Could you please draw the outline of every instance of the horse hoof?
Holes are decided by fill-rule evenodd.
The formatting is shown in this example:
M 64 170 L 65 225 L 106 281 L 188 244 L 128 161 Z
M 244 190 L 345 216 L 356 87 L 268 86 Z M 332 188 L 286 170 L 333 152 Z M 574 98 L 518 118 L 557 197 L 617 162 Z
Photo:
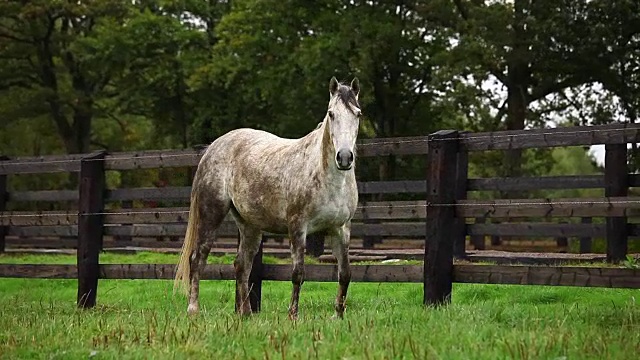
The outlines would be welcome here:
M 340 314 L 336 313 L 329 319 L 334 320 L 343 320 L 343 314 Z

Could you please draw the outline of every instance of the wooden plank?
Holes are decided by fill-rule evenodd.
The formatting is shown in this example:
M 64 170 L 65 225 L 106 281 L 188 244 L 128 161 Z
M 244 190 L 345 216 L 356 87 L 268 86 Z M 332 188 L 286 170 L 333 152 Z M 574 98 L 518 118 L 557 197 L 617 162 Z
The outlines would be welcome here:
M 627 144 L 607 144 L 605 147 L 605 196 L 610 197 L 624 197 L 628 195 L 628 177 L 627 154 Z M 619 262 L 624 260 L 626 256 L 628 247 L 627 217 L 624 215 L 608 217 L 606 221 L 607 257 L 607 262 Z
M 19 174 L 48 173 L 67 172 L 80 172 L 80 160 L 85 154 L 73 154 L 71 155 L 54 155 L 35 157 L 21 157 L 6 161 L 0 162 L 0 175 Z
M 357 149 L 357 156 L 362 157 L 369 157 L 395 155 L 424 155 L 428 153 L 428 138 L 425 136 L 414 136 L 412 137 L 375 138 L 373 139 L 362 139 L 358 141 L 356 149 Z
M 631 288 L 636 289 L 640 288 L 640 270 L 635 269 L 615 268 L 578 267 L 516 266 L 490 265 L 455 265 L 454 270 L 454 277 L 456 282 L 463 283 L 504 284 L 535 285 L 571 286 L 590 287 Z
M 589 236 L 594 237 L 600 237 L 605 235 L 605 224 L 560 224 L 538 223 L 509 223 L 507 224 L 466 224 L 467 234 L 474 236 L 480 235 L 503 236 L 534 237 L 570 237 L 574 236 L 579 237 Z
M 370 219 L 417 219 L 425 219 L 427 211 L 426 206 L 426 201 L 422 200 L 417 201 L 398 201 L 376 202 L 368 202 L 364 201 L 360 203 L 353 219 L 355 220 Z
M 572 189 L 595 188 L 604 188 L 604 177 L 601 175 L 584 175 L 582 176 L 557 176 L 535 177 L 496 178 L 487 178 L 469 179 L 467 185 L 468 191 L 523 191 L 545 189 Z
M 23 249 L 27 248 L 31 249 L 35 248 L 40 249 L 75 249 L 77 246 L 77 239 L 73 238 L 53 238 L 31 237 L 20 238 L 12 237 L 7 237 L 7 248 L 17 249 L 19 248 Z
M 9 193 L 9 200 L 13 202 L 26 202 L 30 201 L 37 202 L 48 202 L 71 201 L 79 201 L 79 194 L 77 190 L 47 190 L 45 191 L 18 191 Z
M 176 266 L 175 264 L 100 264 L 100 278 L 105 279 L 163 279 L 168 280 L 174 278 Z M 208 265 L 201 276 L 202 280 L 206 274 L 208 279 L 223 280 L 231 280 L 230 275 L 234 274 L 232 265 Z M 217 270 L 220 272 L 211 273 Z
M 104 220 L 105 224 L 147 224 L 170 223 L 179 223 L 186 224 L 188 221 L 189 207 L 167 207 L 165 208 L 149 208 L 127 209 L 118 209 L 105 211 Z M 229 214 L 226 218 L 227 222 L 233 220 Z
M 359 237 L 371 235 L 383 236 L 394 237 L 392 236 L 405 237 L 420 237 L 424 236 L 425 222 L 395 222 L 391 223 L 369 224 L 352 223 L 351 235 L 354 237 Z M 143 224 L 123 225 L 119 226 L 115 225 L 105 226 L 104 231 L 105 235 L 120 236 L 148 237 L 159 236 L 183 236 L 186 230 L 186 223 L 180 224 Z M 235 236 L 237 233 L 237 228 L 234 222 L 230 221 L 226 221 L 221 224 L 217 231 L 219 236 Z M 51 233 L 46 234 L 51 235 Z
M 640 197 L 601 197 L 597 198 L 570 198 L 548 199 L 506 199 L 484 200 L 469 200 L 459 201 L 456 207 L 457 216 L 470 217 L 514 218 L 521 217 L 601 217 L 624 216 L 637 216 L 640 212 Z
M 55 265 L 33 264 L 0 264 L 0 278 L 35 278 L 58 279 L 73 279 L 77 278 L 77 269 L 76 265 Z
M 62 225 L 77 225 L 78 220 L 77 211 L 65 211 L 61 210 L 59 211 L 49 211 L 27 212 L 11 211 L 13 212 L 0 212 L 0 226 L 39 226 Z
M 186 228 L 186 224 L 155 224 L 151 225 L 141 224 L 135 224 L 133 225 L 111 226 L 105 226 L 104 231 L 105 235 L 118 236 L 146 237 L 163 236 L 181 236 L 185 234 Z M 224 222 L 218 231 L 223 234 L 228 236 L 232 236 L 237 233 L 237 228 L 231 229 L 227 229 Z
M 90 308 L 95 306 L 97 293 L 99 273 L 99 253 L 102 248 L 103 232 L 103 217 L 101 213 L 104 209 L 105 176 L 104 161 L 106 152 L 101 151 L 82 159 L 80 174 L 80 192 L 78 226 L 78 240 L 77 253 L 78 275 L 77 307 Z
M 137 200 L 156 201 L 183 200 L 188 203 L 190 197 L 191 189 L 190 185 L 185 187 L 147 188 L 136 188 L 116 189 L 108 190 L 106 194 L 106 201 L 117 201 Z
M 108 191 L 106 197 L 108 201 L 113 201 L 136 200 L 140 199 L 149 200 L 180 200 L 189 201 L 192 187 L 186 186 L 184 187 L 146 188 L 113 189 Z M 382 194 L 417 193 L 422 193 L 426 192 L 426 181 L 374 181 L 370 182 L 358 182 L 359 194 Z
M 183 167 L 188 167 L 197 166 L 201 157 L 201 150 L 196 150 L 186 149 L 184 150 L 167 150 L 149 151 L 129 152 L 115 153 L 107 156 L 105 160 L 105 168 L 108 170 L 126 170 L 152 168 Z
M 604 144 L 625 144 L 635 142 L 640 142 L 640 123 L 623 123 L 618 124 L 590 126 L 564 127 L 549 129 L 517 130 L 465 134 L 461 135 L 461 143 L 464 148 L 470 151 L 499 150 L 554 147 L 563 146 L 578 146 Z
M 107 170 L 124 170 L 148 168 L 177 167 L 193 167 L 197 166 L 202 155 L 202 150 L 197 150 L 188 149 L 184 150 L 169 150 L 149 151 L 116 153 L 108 155 L 105 161 L 105 166 Z M 365 157 L 370 157 L 394 154 L 395 155 L 413 155 L 426 154 L 428 150 L 427 143 L 427 138 L 423 136 L 415 137 L 402 137 L 359 140 L 357 147 L 358 151 L 358 156 Z
M 147 224 L 166 223 L 187 223 L 189 207 L 167 207 L 165 208 L 153 208 L 123 209 L 109 210 L 105 211 L 105 216 L 104 220 L 106 224 L 143 223 Z M 357 209 L 353 219 L 355 221 L 361 220 L 365 218 L 370 219 L 382 219 L 386 220 L 399 219 L 403 219 L 407 220 L 411 219 L 420 220 L 426 218 L 426 201 L 390 201 L 388 202 L 362 202 Z M 232 217 L 229 215 L 224 219 L 227 221 L 232 221 Z
M 434 133 L 429 136 L 430 150 L 427 156 L 427 202 L 430 206 L 426 226 L 425 258 L 424 265 L 424 291 L 423 304 L 428 305 L 439 305 L 449 303 L 451 299 L 453 276 L 453 245 L 450 238 L 452 230 L 456 224 L 454 205 L 456 201 L 456 181 L 458 169 L 458 132 L 449 130 Z
M 455 283 L 507 284 L 621 288 L 640 289 L 640 270 L 623 268 L 570 267 L 554 266 L 482 265 L 459 265 L 453 265 L 453 274 Z M 352 265 L 352 282 L 389 282 L 416 283 L 423 282 L 422 265 Z M 100 268 L 100 279 L 158 279 L 173 280 L 176 264 L 102 264 Z M 43 278 L 72 279 L 77 277 L 76 265 L 6 264 L 0 264 L 0 278 Z M 305 268 L 306 272 L 305 281 L 322 282 L 337 282 L 337 265 L 314 265 L 306 264 Z M 233 265 L 206 265 L 201 280 L 232 280 L 236 277 Z M 264 264 L 264 280 L 275 281 L 291 281 L 291 265 Z
M 8 235 L 24 237 L 34 237 L 51 236 L 74 237 L 78 235 L 78 227 L 72 225 L 66 226 L 63 225 L 59 226 L 15 226 L 9 227 Z
M 427 226 L 425 222 L 394 222 L 390 223 L 352 223 L 351 237 L 375 236 L 398 237 L 418 237 L 423 238 L 425 234 L 425 226 Z
M 422 282 L 422 267 L 414 265 L 407 266 L 403 265 L 351 265 L 351 282 Z M 170 264 L 114 264 L 112 265 L 101 265 L 101 277 L 111 279 L 130 279 L 134 278 L 155 279 L 173 279 L 176 265 Z M 305 281 L 324 282 L 338 282 L 337 265 L 305 264 Z M 201 276 L 202 280 L 235 280 L 235 275 L 233 265 L 206 265 Z M 280 281 L 291 281 L 291 265 L 273 264 L 264 264 L 263 280 Z
M 358 191 L 360 195 L 369 194 L 393 194 L 416 193 L 426 193 L 426 181 L 422 180 L 416 180 L 412 181 L 406 180 L 404 181 L 380 181 L 358 182 Z

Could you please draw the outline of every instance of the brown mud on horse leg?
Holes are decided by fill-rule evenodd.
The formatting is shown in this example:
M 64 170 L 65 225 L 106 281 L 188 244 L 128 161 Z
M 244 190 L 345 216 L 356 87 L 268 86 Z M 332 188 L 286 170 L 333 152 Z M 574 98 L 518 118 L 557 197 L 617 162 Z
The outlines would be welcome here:
M 344 225 L 330 232 L 331 237 L 332 251 L 337 261 L 338 267 L 338 281 L 339 285 L 335 303 L 335 313 L 334 318 L 343 318 L 345 309 L 345 305 L 347 293 L 351 278 L 351 273 L 348 255 L 350 236 L 350 226 Z
M 236 222 L 238 226 L 240 234 L 240 243 L 234 264 L 236 279 L 236 300 L 235 309 L 237 313 L 244 316 L 252 314 L 249 298 L 250 290 L 248 284 L 254 258 L 258 251 L 261 243 L 261 230 L 246 224 L 236 217 Z
M 303 231 L 293 231 L 290 236 L 291 242 L 290 249 L 291 247 L 292 265 L 292 282 L 293 286 L 291 296 L 289 310 L 289 318 L 295 321 L 298 317 L 298 312 L 299 296 L 302 285 L 304 281 L 304 258 L 306 243 L 306 233 Z

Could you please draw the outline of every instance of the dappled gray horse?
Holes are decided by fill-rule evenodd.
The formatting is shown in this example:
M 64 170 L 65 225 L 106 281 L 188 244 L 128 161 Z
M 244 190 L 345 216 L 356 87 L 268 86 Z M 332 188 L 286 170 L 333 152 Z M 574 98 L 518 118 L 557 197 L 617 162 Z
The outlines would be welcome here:
M 348 259 L 351 220 L 357 208 L 358 195 L 354 171 L 356 141 L 361 113 L 358 98 L 360 87 L 356 77 L 349 86 L 341 84 L 333 77 L 329 83 L 330 98 L 326 115 L 322 123 L 306 136 L 298 139 L 284 139 L 264 131 L 249 129 L 236 129 L 218 138 L 208 147 L 199 163 L 192 187 L 189 220 L 174 285 L 183 285 L 189 298 L 188 314 L 198 313 L 199 273 L 203 268 L 215 237 L 215 231 L 230 211 L 240 231 L 240 244 L 234 264 L 236 279 L 236 310 L 243 315 L 251 313 L 248 282 L 253 260 L 259 248 L 262 231 L 289 235 L 293 262 L 292 277 L 293 286 L 289 309 L 290 318 L 297 319 L 299 294 L 304 278 L 304 260 L 306 235 L 326 230 L 331 240 L 333 253 L 337 260 L 339 284 L 335 305 L 336 316 L 341 318 L 344 312 L 346 295 L 351 276 Z

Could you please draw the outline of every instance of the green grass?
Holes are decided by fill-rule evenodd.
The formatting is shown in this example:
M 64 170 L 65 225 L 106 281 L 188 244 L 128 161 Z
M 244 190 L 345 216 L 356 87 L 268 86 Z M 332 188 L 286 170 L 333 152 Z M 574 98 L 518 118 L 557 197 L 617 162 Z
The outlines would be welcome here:
M 349 291 L 348 306 L 344 321 L 331 320 L 335 283 L 304 283 L 301 294 L 300 320 L 294 324 L 287 319 L 287 308 L 291 287 L 289 282 L 264 282 L 262 312 L 245 320 L 233 315 L 234 285 L 232 281 L 203 281 L 201 287 L 201 314 L 193 319 L 186 316 L 186 301 L 182 295 L 172 296 L 172 282 L 160 280 L 100 280 L 98 294 L 98 307 L 90 310 L 77 310 L 75 306 L 76 280 L 0 279 L 0 358 L 7 359 L 147 359 L 258 358 L 281 359 L 401 359 L 405 358 L 462 359 L 635 359 L 640 351 L 640 294 L 639 290 L 559 287 L 454 284 L 452 305 L 436 309 L 422 307 L 422 286 L 418 284 L 402 284 L 352 283 Z M 106 262 L 156 262 L 162 254 L 152 261 L 146 256 L 115 255 Z M 17 257 L 26 262 L 45 262 L 39 257 Z M 10 263 L 13 257 L 1 256 L 2 262 Z

